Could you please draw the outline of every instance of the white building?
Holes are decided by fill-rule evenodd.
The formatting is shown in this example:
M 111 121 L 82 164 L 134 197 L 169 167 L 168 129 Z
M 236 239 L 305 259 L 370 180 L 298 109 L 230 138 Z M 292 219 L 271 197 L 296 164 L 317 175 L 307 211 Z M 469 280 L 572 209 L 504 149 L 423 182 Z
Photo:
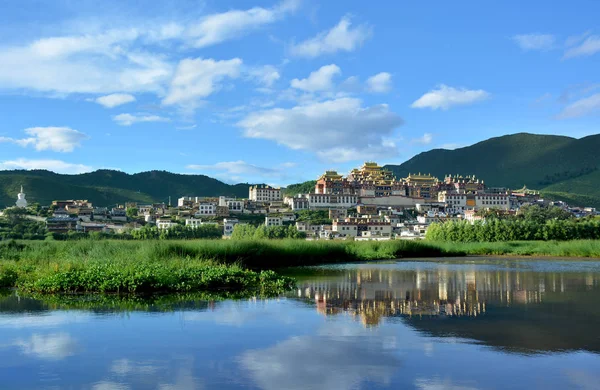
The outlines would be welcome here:
M 281 193 L 281 189 L 272 187 L 267 185 L 258 185 L 254 186 L 249 186 L 249 200 L 256 202 L 263 202 L 280 201 L 282 200 Z
M 185 221 L 185 226 L 188 227 L 192 228 L 196 228 L 203 225 L 209 225 L 207 224 L 213 225 L 217 225 L 217 223 L 213 222 L 203 222 L 202 219 L 198 218 L 187 218 Z
M 197 205 L 198 210 L 196 211 L 195 216 L 215 216 L 216 214 L 216 205 L 211 203 L 203 202 Z
M 156 225 L 158 229 L 168 229 L 178 225 L 178 224 L 170 219 L 164 218 L 158 218 L 156 222 Z
M 223 235 L 227 237 L 231 236 L 233 232 L 234 228 L 239 222 L 239 220 L 237 219 L 236 219 L 227 218 L 223 219 L 223 228 L 224 232 Z
M 309 209 L 332 208 L 350 208 L 356 206 L 358 202 L 358 196 L 350 194 L 337 195 L 333 194 L 318 194 L 313 193 L 305 195 L 309 202 Z
M 22 185 L 20 191 L 18 194 L 16 203 L 16 207 L 21 208 L 26 208 L 28 204 L 27 200 L 26 199 L 26 195 L 23 190 L 23 186 Z
M 239 199 L 222 196 L 220 196 L 219 199 L 219 206 L 228 208 L 230 213 L 242 213 L 244 210 L 244 201 Z
M 296 211 L 297 210 L 308 210 L 309 208 L 309 201 L 306 197 L 306 195 L 299 195 L 295 197 L 287 197 L 284 199 L 284 203 L 289 206 L 292 210 Z
M 496 208 L 494 209 L 508 210 L 510 207 L 509 196 L 508 194 L 492 193 L 467 193 L 463 191 L 442 191 L 438 193 L 438 201 L 446 203 L 448 211 L 456 213 L 459 212 L 463 214 L 465 210 L 476 209 L 474 210 Z
M 265 226 L 269 227 L 272 226 L 282 226 L 283 224 L 283 222 L 281 217 L 277 217 L 267 216 L 265 218 Z
M 358 226 L 356 223 L 340 221 L 333 221 L 332 231 L 337 233 L 339 236 L 346 237 L 357 237 L 358 233 Z

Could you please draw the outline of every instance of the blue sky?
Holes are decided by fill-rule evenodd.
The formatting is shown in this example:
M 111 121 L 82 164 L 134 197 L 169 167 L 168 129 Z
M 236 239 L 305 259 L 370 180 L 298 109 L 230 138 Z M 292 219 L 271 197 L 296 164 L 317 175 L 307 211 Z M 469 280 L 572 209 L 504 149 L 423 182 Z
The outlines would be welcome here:
M 519 132 L 566 135 L 576 137 L 597 133 L 600 115 L 600 2 L 594 0 L 561 2 L 535 1 L 386 2 L 293 0 L 275 1 L 158 0 L 129 2 L 74 0 L 7 0 L 0 17 L 0 169 L 48 169 L 63 173 L 77 173 L 103 168 L 118 169 L 130 173 L 158 169 L 181 173 L 201 173 L 229 182 L 263 182 L 280 185 L 313 179 L 328 168 L 345 172 L 367 160 L 398 164 L 427 149 L 465 146 L 495 136 Z

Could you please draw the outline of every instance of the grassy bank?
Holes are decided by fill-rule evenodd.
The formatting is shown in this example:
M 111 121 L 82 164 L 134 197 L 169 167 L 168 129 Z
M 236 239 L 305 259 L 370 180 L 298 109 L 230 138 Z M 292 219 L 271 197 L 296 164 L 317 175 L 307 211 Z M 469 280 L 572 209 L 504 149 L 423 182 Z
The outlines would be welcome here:
M 483 256 L 487 255 L 530 256 L 574 257 L 575 258 L 600 258 L 600 240 L 574 240 L 572 241 L 518 241 L 496 242 L 466 243 L 438 242 L 431 242 L 431 244 L 444 250 L 451 252 L 461 252 L 467 255 L 479 255 Z
M 32 241 L 12 242 L 0 244 L 0 287 L 16 287 L 22 290 L 37 293 L 90 292 L 126 292 L 130 293 L 211 291 L 249 291 L 262 294 L 285 290 L 291 286 L 291 280 L 281 277 L 272 271 L 254 271 L 246 269 L 269 269 L 314 264 L 411 257 L 439 256 L 457 254 L 425 243 L 400 241 L 376 242 L 346 242 L 290 240 L 238 241 L 230 240 L 164 241 L 155 240 L 130 242 L 103 240 L 81 240 L 72 242 L 50 241 L 38 242 Z

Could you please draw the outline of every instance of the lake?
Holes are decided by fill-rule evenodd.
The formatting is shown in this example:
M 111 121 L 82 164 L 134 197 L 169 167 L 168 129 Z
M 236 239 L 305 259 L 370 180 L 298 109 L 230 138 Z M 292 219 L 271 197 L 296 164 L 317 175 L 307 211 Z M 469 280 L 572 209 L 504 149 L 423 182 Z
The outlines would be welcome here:
M 285 296 L 268 300 L 208 301 L 184 297 L 151 301 L 64 301 L 53 299 L 36 300 L 9 293 L 0 296 L 0 389 L 250 389 L 429 389 L 600 389 L 600 261 L 464 258 L 441 260 L 339 265 L 287 271 L 298 279 L 298 288 Z

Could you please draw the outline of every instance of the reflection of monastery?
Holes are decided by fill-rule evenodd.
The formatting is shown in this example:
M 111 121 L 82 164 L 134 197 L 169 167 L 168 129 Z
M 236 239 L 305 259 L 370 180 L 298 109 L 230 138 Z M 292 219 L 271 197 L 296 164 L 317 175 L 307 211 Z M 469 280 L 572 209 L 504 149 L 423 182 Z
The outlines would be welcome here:
M 379 269 L 350 270 L 338 278 L 330 277 L 324 282 L 312 281 L 301 284 L 297 292 L 299 297 L 314 301 L 319 312 L 326 315 L 333 315 L 345 312 L 359 316 L 364 325 L 377 325 L 383 317 L 404 316 L 476 316 L 485 314 L 487 305 L 509 306 L 515 304 L 536 304 L 541 303 L 547 290 L 555 292 L 564 292 L 571 286 L 580 286 L 581 279 L 572 280 L 561 274 L 541 274 L 530 272 L 498 271 L 487 272 L 439 270 L 407 271 Z M 599 284 L 592 274 L 585 276 L 586 285 Z

